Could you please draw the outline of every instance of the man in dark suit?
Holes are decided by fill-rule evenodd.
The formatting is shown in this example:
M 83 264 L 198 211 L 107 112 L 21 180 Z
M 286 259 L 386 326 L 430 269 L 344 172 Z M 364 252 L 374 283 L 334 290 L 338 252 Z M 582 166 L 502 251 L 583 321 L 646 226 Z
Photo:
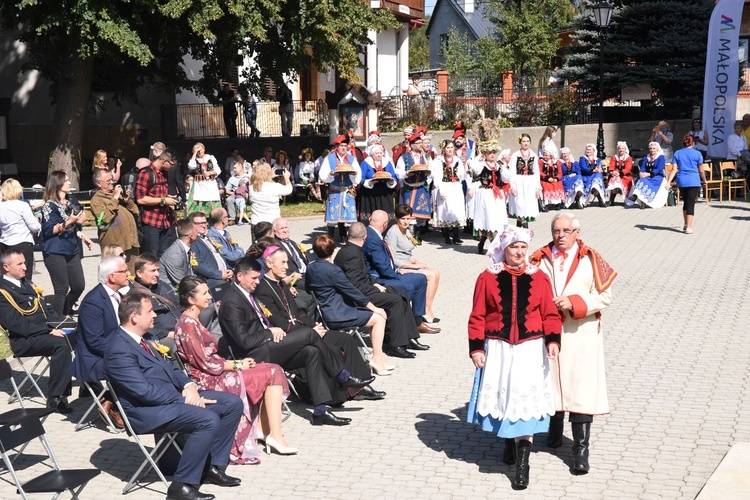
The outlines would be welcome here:
M 360 378 L 367 378 L 371 373 L 367 362 L 361 354 L 353 338 L 344 332 L 333 330 L 326 330 L 322 324 L 317 322 L 296 304 L 291 291 L 284 281 L 288 267 L 287 254 L 280 248 L 270 253 L 264 260 L 266 272 L 257 287 L 254 294 L 259 301 L 270 311 L 269 321 L 273 326 L 281 328 L 288 333 L 296 328 L 309 327 L 314 329 L 328 346 L 340 353 L 344 367 L 351 373 Z M 360 388 L 339 389 L 332 378 L 329 384 L 334 404 L 341 403 L 351 398 L 358 399 L 383 399 L 386 394 L 382 391 L 376 391 L 370 385 Z M 306 381 L 306 372 L 302 376 Z
M 210 226 L 207 233 L 207 238 L 222 247 L 218 250 L 230 268 L 233 268 L 237 261 L 245 256 L 245 251 L 239 246 L 226 229 L 229 219 L 227 212 L 224 208 L 215 208 L 209 215 L 209 220 Z
M 119 290 L 128 285 L 129 270 L 124 258 L 117 256 L 107 256 L 102 258 L 98 268 L 99 284 L 86 294 L 79 307 L 79 315 L 73 372 L 78 382 L 90 382 L 97 392 L 101 390 L 99 381 L 105 379 L 103 357 L 112 334 L 120 324 L 117 313 L 122 296 Z M 123 427 L 121 417 L 112 407 L 111 399 L 107 394 L 101 404 L 117 427 Z
M 196 230 L 197 238 L 190 246 L 191 253 L 195 253 L 196 265 L 192 267 L 195 274 L 205 279 L 209 288 L 212 289 L 222 285 L 225 281 L 230 281 L 233 275 L 233 271 L 229 269 L 225 259 L 207 236 L 208 228 L 208 222 L 206 216 L 203 212 L 193 212 L 188 217 L 192 222 Z
M 177 240 L 168 247 L 160 259 L 161 268 L 167 281 L 175 288 L 184 277 L 194 274 L 191 264 L 191 260 L 196 260 L 191 250 L 191 245 L 197 240 L 197 233 L 193 224 L 189 219 L 182 219 L 176 222 L 175 226 L 177 234 Z
M 424 275 L 417 273 L 406 273 L 402 274 L 395 271 L 390 252 L 383 238 L 388 222 L 388 214 L 381 210 L 376 210 L 371 215 L 370 224 L 367 229 L 367 235 L 362 249 L 365 255 L 368 270 L 375 281 L 383 285 L 396 287 L 404 290 L 412 304 L 412 312 L 415 317 L 422 318 L 425 312 L 427 281 Z M 440 333 L 440 328 L 433 327 L 424 322 L 419 325 L 419 333 Z
M 366 241 L 367 230 L 363 223 L 356 222 L 349 228 L 347 244 L 341 248 L 334 259 L 334 263 L 340 267 L 353 285 L 377 306 L 383 308 L 387 313 L 386 331 L 388 346 L 384 351 L 387 355 L 401 358 L 414 357 L 414 353 L 409 353 L 404 347 L 415 350 L 426 350 L 430 347 L 418 342 L 417 319 L 411 313 L 408 299 L 404 291 L 400 289 L 376 283 L 368 271 L 362 247 Z
M 0 280 L 0 324 L 8 333 L 10 347 L 14 354 L 19 357 L 42 356 L 50 356 L 50 367 L 47 406 L 59 413 L 68 414 L 73 410 L 68 404 L 66 396 L 70 394 L 71 378 L 70 374 L 71 358 L 71 345 L 75 345 L 75 334 L 71 333 L 66 338 L 66 334 L 58 328 L 51 328 L 47 322 L 62 321 L 52 309 L 46 308 L 42 298 L 33 285 L 25 279 L 26 269 L 25 256 L 19 250 L 8 250 L 0 258 L 3 276 Z
M 252 357 L 256 360 L 279 364 L 286 369 L 305 367 L 314 408 L 312 419 L 313 425 L 347 425 L 351 419 L 337 417 L 327 409 L 326 404 L 333 399 L 326 378 L 335 378 L 341 388 L 363 387 L 375 380 L 372 376 L 362 379 L 354 376 L 344 369 L 340 356 L 325 344 L 316 331 L 308 327 L 293 329 L 288 333 L 280 328 L 272 326 L 253 295 L 260 280 L 261 267 L 256 259 L 247 257 L 237 262 L 235 281 L 223 298 L 219 315 L 222 331 L 232 358 Z
M 295 299 L 298 305 L 306 311 L 308 315 L 315 316 L 316 312 L 316 304 L 314 299 L 311 294 L 307 293 L 305 287 L 305 281 L 306 267 L 309 263 L 308 259 L 305 253 L 300 250 L 300 245 L 296 242 L 290 239 L 290 225 L 287 219 L 281 218 L 273 220 L 273 225 L 274 237 L 278 246 L 286 252 L 288 259 L 288 271 L 285 279 L 285 283 L 294 289 Z
M 152 327 L 155 315 L 148 295 L 134 294 L 122 298 L 118 314 L 121 325 L 112 336 L 105 354 L 105 372 L 120 400 L 124 410 L 135 431 L 140 434 L 153 433 L 178 432 L 186 436 L 181 456 L 168 491 L 167 499 L 182 500 L 212 500 L 214 496 L 200 493 L 198 489 L 201 484 L 215 484 L 221 486 L 238 486 L 241 480 L 228 476 L 225 472 L 237 427 L 243 411 L 242 400 L 234 394 L 214 391 L 199 391 L 196 384 L 186 375 L 149 347 L 144 338 Z

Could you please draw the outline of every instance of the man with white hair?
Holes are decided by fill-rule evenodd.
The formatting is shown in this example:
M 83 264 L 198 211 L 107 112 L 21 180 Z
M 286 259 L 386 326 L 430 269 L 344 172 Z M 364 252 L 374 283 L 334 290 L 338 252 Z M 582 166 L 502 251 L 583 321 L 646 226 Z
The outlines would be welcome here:
M 113 256 L 103 257 L 98 267 L 98 278 L 99 284 L 86 294 L 79 307 L 78 338 L 75 349 L 75 356 L 73 365 L 74 375 L 79 382 L 97 383 L 105 378 L 103 358 L 111 335 L 119 326 L 118 309 L 123 296 L 121 291 L 129 286 L 129 269 L 123 257 Z M 101 403 L 116 425 L 122 426 L 122 419 L 112 411 L 112 403 L 108 401 Z
M 588 455 L 591 424 L 595 415 L 609 414 L 609 409 L 606 386 L 601 313 L 612 301 L 611 285 L 617 274 L 599 254 L 580 240 L 580 224 L 574 214 L 563 212 L 556 215 L 552 221 L 552 242 L 535 252 L 530 261 L 550 277 L 555 303 L 563 320 L 559 359 L 551 361 L 552 386 L 556 412 L 551 421 L 547 445 L 554 448 L 561 446 L 565 412 L 569 412 L 573 435 L 574 473 L 584 474 L 589 471 Z

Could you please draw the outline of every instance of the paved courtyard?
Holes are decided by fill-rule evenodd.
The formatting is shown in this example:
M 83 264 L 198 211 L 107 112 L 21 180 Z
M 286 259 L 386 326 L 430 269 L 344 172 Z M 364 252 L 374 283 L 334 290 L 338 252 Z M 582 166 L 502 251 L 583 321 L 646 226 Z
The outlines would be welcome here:
M 466 326 L 475 278 L 486 264 L 486 258 L 476 254 L 476 245 L 467 239 L 461 247 L 446 247 L 436 232 L 416 251 L 418 258 L 440 269 L 443 276 L 435 305 L 443 333 L 422 337 L 433 348 L 412 360 L 392 359 L 397 368 L 392 376 L 378 379 L 373 385 L 389 394 L 382 402 L 350 402 L 336 413 L 354 419 L 349 428 L 314 427 L 309 424 L 310 407 L 292 403 L 293 416 L 283 425 L 288 442 L 301 450 L 297 457 L 263 456 L 260 466 L 234 466 L 228 471 L 244 480 L 240 488 L 203 487 L 221 499 L 270 498 L 533 498 L 600 499 L 694 498 L 733 443 L 750 442 L 750 349 L 747 342 L 750 319 L 750 203 L 698 204 L 694 235 L 681 234 L 681 207 L 654 210 L 589 208 L 576 212 L 582 222 L 582 239 L 601 253 L 620 274 L 614 285 L 614 303 L 603 315 L 611 416 L 595 419 L 592 429 L 591 472 L 583 477 L 570 475 L 571 434 L 566 422 L 564 447 L 549 451 L 540 437 L 531 451 L 531 486 L 521 493 L 510 489 L 515 469 L 502 464 L 502 440 L 464 422 L 474 369 L 468 357 Z M 135 445 L 122 435 L 110 434 L 101 426 L 74 432 L 74 425 L 91 401 L 71 401 L 76 411 L 65 417 L 55 414 L 44 423 L 62 467 L 96 467 L 103 471 L 84 491 L 84 498 L 110 498 L 117 496 L 141 459 Z M 305 244 L 324 230 L 320 218 L 292 220 L 293 238 Z M 549 242 L 550 213 L 531 225 L 536 234 L 532 249 Z M 167 489 L 156 482 L 127 496 L 136 499 L 163 498 Z M 94 286 L 98 252 L 97 247 L 84 258 L 88 290 Z M 16 497 L 5 473 L 0 478 L 0 498 Z M 51 292 L 51 284 L 40 261 L 36 284 Z M 249 226 L 229 228 L 240 242 L 249 240 Z M 43 470 L 43 465 L 23 462 L 31 467 L 21 475 Z M 40 446 L 35 442 L 26 452 L 39 454 Z M 0 412 L 11 408 L 2 394 Z

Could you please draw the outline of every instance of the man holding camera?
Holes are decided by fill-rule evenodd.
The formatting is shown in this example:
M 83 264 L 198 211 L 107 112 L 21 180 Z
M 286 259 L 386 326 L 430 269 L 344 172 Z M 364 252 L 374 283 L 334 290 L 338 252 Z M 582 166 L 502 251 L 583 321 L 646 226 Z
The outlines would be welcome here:
M 142 251 L 154 254 L 160 257 L 172 242 L 173 233 L 170 229 L 173 221 L 174 213 L 174 207 L 179 204 L 181 200 L 178 196 L 169 195 L 167 173 L 175 164 L 174 154 L 170 151 L 164 151 L 152 162 L 150 166 L 139 171 L 136 181 L 136 189 L 135 194 L 136 202 L 141 208 L 142 231 L 144 236 Z
M 125 192 L 121 185 L 114 183 L 112 172 L 98 168 L 94 173 L 93 180 L 97 190 L 90 200 L 90 207 L 98 229 L 98 238 L 99 244 L 102 249 L 107 245 L 112 244 L 120 246 L 124 251 L 130 273 L 134 275 L 134 261 L 139 252 L 139 243 L 136 222 L 139 213 L 138 208 L 132 198 L 132 191 L 128 188 Z

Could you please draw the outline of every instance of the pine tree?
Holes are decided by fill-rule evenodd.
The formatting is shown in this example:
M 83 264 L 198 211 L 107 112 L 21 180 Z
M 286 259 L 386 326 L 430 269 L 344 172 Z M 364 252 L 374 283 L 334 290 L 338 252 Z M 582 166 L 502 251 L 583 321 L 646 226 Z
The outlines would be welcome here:
M 708 24 L 715 1 L 711 0 L 609 0 L 615 9 L 603 39 L 605 97 L 618 98 L 622 87 L 646 83 L 651 85 L 655 101 L 646 106 L 659 106 L 659 114 L 674 117 L 688 115 L 694 105 L 700 105 L 702 100 Z M 592 100 L 599 96 L 599 69 L 601 36 L 593 18 L 591 7 L 599 2 L 587 0 L 583 14 L 575 23 L 577 45 L 571 48 L 571 52 L 562 74 L 569 81 L 579 83 L 584 91 Z

